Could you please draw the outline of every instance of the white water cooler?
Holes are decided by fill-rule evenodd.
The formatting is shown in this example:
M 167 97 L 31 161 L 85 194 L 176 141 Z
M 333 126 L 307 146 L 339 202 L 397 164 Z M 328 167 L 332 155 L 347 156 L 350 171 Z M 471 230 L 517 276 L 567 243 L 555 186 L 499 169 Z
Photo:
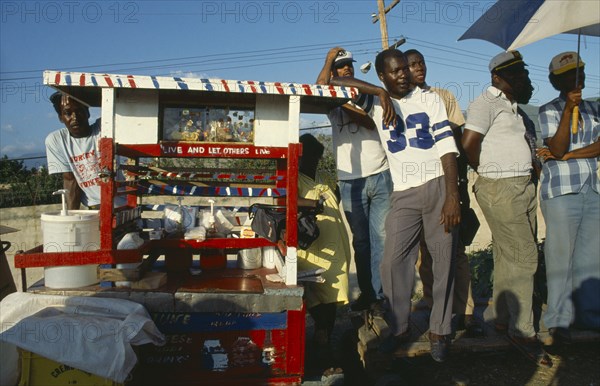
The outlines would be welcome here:
M 41 217 L 43 240 L 43 252 L 73 252 L 98 250 L 100 245 L 99 214 L 98 210 L 72 210 L 68 211 L 44 213 Z M 44 267 L 45 286 L 49 288 L 74 288 L 88 286 L 98 283 L 96 264 L 75 266 L 64 266 Z

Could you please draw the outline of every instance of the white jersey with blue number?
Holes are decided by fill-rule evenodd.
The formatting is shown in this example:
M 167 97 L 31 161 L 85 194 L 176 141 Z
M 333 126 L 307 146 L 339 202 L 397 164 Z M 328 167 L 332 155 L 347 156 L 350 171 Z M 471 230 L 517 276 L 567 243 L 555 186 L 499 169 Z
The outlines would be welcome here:
M 388 158 L 394 187 L 394 191 L 401 191 L 422 185 L 431 180 L 444 175 L 441 160 L 442 156 L 449 153 L 455 153 L 458 157 L 458 152 L 448 120 L 444 105 L 436 94 L 430 91 L 425 91 L 417 88 L 402 99 L 392 99 L 397 116 L 397 122 L 395 126 L 386 127 L 382 120 L 383 110 L 380 105 L 379 98 L 364 94 L 359 96 L 357 104 L 370 114 L 377 125 L 380 137 Z

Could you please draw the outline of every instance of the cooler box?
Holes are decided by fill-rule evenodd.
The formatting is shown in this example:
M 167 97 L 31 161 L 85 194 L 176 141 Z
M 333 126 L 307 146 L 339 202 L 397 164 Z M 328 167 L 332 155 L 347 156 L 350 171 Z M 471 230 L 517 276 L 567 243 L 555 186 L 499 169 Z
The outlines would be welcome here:
M 18 386 L 62 386 L 67 385 L 90 386 L 120 386 L 125 385 L 63 364 L 62 364 L 25 350 L 19 349 L 19 353 L 21 358 L 21 378 Z

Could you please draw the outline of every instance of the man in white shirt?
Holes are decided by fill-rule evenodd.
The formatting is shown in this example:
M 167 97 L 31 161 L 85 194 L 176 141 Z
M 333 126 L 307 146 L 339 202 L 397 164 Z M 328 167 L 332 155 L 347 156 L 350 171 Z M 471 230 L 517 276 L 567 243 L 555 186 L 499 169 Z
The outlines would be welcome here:
M 101 135 L 99 118 L 92 126 L 88 121 L 90 114 L 87 106 L 65 94 L 56 91 L 50 98 L 59 119 L 66 126 L 49 134 L 45 140 L 49 174 L 63 173 L 63 187 L 68 190 L 67 201 L 68 209 L 79 209 L 81 203 L 89 208 L 96 208 L 100 203 L 100 181 L 98 174 L 100 167 L 100 158 L 98 150 L 98 142 Z
M 332 126 L 332 140 L 342 205 L 352 233 L 352 242 L 360 296 L 350 305 L 353 311 L 365 310 L 383 298 L 383 293 L 380 274 L 380 266 L 383 255 L 385 236 L 384 222 L 389 210 L 392 185 L 388 162 L 373 120 L 362 110 L 350 102 L 343 106 L 335 108 L 329 112 L 328 117 Z M 325 63 L 317 79 L 317 84 L 329 84 L 331 76 L 342 77 L 354 77 L 353 55 L 339 46 L 329 50 Z
M 471 103 L 467 111 L 467 119 L 462 141 L 469 163 L 479 175 L 474 185 L 474 193 L 491 230 L 493 241 L 494 271 L 493 296 L 496 316 L 496 329 L 507 334 L 518 347 L 522 348 L 529 358 L 541 365 L 551 366 L 551 361 L 538 339 L 534 328 L 532 302 L 534 277 L 538 264 L 538 253 L 535 233 L 537 204 L 535 187 L 532 181 L 532 150 L 525 135 L 530 121 L 526 114 L 519 109 L 518 103 L 526 104 L 532 96 L 533 88 L 521 55 L 518 51 L 501 52 L 491 59 L 489 66 L 492 85 L 480 96 Z

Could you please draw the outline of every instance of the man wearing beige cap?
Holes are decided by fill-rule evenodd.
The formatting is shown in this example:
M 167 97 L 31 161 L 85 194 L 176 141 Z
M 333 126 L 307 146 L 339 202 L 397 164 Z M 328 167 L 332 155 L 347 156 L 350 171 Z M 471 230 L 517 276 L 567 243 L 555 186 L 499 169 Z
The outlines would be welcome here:
M 552 58 L 549 68 L 549 79 L 554 88 L 561 93 L 557 98 L 540 107 L 539 118 L 542 136 L 547 147 L 538 153 L 547 161 L 543 164 L 541 183 L 541 207 L 546 223 L 545 255 L 548 291 L 548 308 L 544 316 L 544 323 L 549 329 L 556 343 L 571 343 L 569 327 L 574 321 L 578 327 L 600 329 L 600 237 L 600 200 L 599 196 L 600 182 L 597 174 L 600 151 L 600 109 L 599 102 L 582 101 L 582 90 L 585 86 L 584 63 L 576 52 L 564 52 Z M 572 130 L 572 122 L 576 118 L 578 122 L 577 129 Z M 573 110 L 579 106 L 579 114 L 575 118 Z
M 518 51 L 501 52 L 490 60 L 491 86 L 468 106 L 466 123 L 462 141 L 469 163 L 479 175 L 474 185 L 474 193 L 492 232 L 494 267 L 493 298 L 497 330 L 508 334 L 509 338 L 533 360 L 542 365 L 551 366 L 551 361 L 537 338 L 533 323 L 532 303 L 534 276 L 538 263 L 538 256 L 535 232 L 537 203 L 535 186 L 532 180 L 532 150 L 526 134 L 533 123 L 517 105 L 529 103 L 533 89 L 522 56 Z

